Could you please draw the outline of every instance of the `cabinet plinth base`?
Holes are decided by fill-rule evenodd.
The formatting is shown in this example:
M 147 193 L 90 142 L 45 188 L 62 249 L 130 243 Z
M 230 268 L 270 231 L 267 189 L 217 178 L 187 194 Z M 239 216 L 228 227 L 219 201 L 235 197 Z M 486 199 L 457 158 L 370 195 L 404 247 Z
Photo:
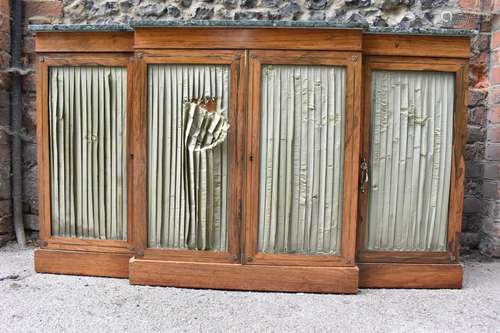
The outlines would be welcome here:
M 392 263 L 357 263 L 360 271 L 359 282 L 359 288 L 412 288 L 435 289 L 458 289 L 462 288 L 463 276 L 463 264 L 414 264 Z
M 47 273 L 77 275 L 96 276 L 122 278 L 127 278 L 129 274 L 129 263 L 130 255 L 126 253 L 96 252 L 72 251 L 44 249 L 39 249 L 35 251 L 35 271 L 39 273 Z
M 49 249 L 37 249 L 35 253 L 35 272 L 44 273 L 129 278 L 130 284 L 198 288 L 237 290 L 293 292 L 336 293 L 354 294 L 361 288 L 391 288 L 454 289 L 462 288 L 463 276 L 463 265 L 458 263 L 454 264 L 416 264 L 394 263 L 360 263 L 352 267 L 316 267 L 294 266 L 248 265 L 234 264 L 156 260 L 131 257 L 128 253 L 72 251 Z
M 355 294 L 358 289 L 358 275 L 359 271 L 357 267 L 314 267 L 292 266 L 245 265 L 233 264 L 189 262 L 168 261 L 139 259 L 134 257 L 130 259 L 129 279 L 131 284 L 215 289 L 261 291 L 300 292 L 333 293 L 344 293 Z

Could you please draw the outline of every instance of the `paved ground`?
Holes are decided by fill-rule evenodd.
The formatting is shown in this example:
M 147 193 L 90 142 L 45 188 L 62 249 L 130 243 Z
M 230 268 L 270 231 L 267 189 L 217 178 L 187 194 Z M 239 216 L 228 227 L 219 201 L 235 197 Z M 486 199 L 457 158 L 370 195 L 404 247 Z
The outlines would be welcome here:
M 265 332 L 270 331 L 287 332 L 291 331 L 380 332 L 500 332 L 500 261 L 481 261 L 477 259 L 466 259 L 465 286 L 463 290 L 361 290 L 358 295 L 331 295 L 235 292 L 130 286 L 126 280 L 116 279 L 35 274 L 33 270 L 33 249 L 20 250 L 13 244 L 0 249 L 0 332 L 155 332 L 232 331 Z

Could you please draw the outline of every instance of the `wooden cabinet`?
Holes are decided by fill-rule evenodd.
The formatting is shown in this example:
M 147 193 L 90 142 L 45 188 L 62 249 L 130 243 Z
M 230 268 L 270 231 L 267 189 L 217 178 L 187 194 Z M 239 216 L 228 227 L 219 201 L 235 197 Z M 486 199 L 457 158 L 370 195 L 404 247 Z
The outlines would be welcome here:
M 425 37 L 430 54 L 413 58 L 407 53 L 420 48 L 418 36 L 368 35 L 359 30 L 280 28 L 135 28 L 135 33 L 74 33 L 41 32 L 37 33 L 38 73 L 37 95 L 40 186 L 41 242 L 34 259 L 37 272 L 128 277 L 133 284 L 226 289 L 355 293 L 359 287 L 460 287 L 463 272 L 457 260 L 463 186 L 463 150 L 465 127 L 466 37 Z M 441 41 L 450 46 L 448 55 L 432 46 Z

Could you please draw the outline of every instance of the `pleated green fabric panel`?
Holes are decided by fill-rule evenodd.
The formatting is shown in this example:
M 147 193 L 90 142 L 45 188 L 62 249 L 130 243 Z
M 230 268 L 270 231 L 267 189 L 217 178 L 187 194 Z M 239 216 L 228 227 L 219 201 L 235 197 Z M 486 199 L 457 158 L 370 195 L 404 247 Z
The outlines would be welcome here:
M 372 94 L 370 178 L 366 245 L 369 250 L 412 251 L 445 251 L 447 247 L 447 231 L 450 187 L 454 102 L 454 77 L 453 73 L 396 71 L 374 71 L 372 82 Z
M 344 67 L 325 66 L 267 65 L 262 68 L 261 99 L 261 115 L 259 231 L 258 246 L 260 252 L 275 253 L 326 254 L 338 255 L 340 251 L 342 212 L 342 203 L 346 86 L 346 72 Z
M 219 251 L 227 251 L 227 222 L 228 138 L 211 146 L 216 140 L 215 136 L 208 138 L 207 134 L 213 135 L 222 126 L 227 125 L 230 88 L 230 68 L 226 65 L 149 65 L 148 70 L 148 237 L 149 248 L 174 248 Z M 209 114 L 195 104 L 188 103 L 192 98 L 216 97 L 218 114 Z
M 49 133 L 51 188 L 52 236 L 123 240 L 127 239 L 127 162 L 126 151 L 127 133 L 126 129 L 127 99 L 127 72 L 126 68 L 89 66 L 76 67 L 65 66 L 49 68 Z

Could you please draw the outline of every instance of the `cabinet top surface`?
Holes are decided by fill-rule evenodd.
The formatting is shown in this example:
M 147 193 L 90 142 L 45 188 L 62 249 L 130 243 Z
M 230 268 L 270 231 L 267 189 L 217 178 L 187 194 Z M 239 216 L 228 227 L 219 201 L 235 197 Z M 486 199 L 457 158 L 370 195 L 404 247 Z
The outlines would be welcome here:
M 347 29 L 362 30 L 367 33 L 388 34 L 425 35 L 458 36 L 472 36 L 478 33 L 472 30 L 441 28 L 410 28 L 404 29 L 396 27 L 371 27 L 366 25 L 355 23 L 343 23 L 328 21 L 246 21 L 220 20 L 196 20 L 174 21 L 152 21 L 144 20 L 142 21 L 133 21 L 127 24 L 52 24 L 30 25 L 29 30 L 34 33 L 41 32 L 132 32 L 137 29 L 150 28 L 219 28 L 300 28 L 333 29 Z

